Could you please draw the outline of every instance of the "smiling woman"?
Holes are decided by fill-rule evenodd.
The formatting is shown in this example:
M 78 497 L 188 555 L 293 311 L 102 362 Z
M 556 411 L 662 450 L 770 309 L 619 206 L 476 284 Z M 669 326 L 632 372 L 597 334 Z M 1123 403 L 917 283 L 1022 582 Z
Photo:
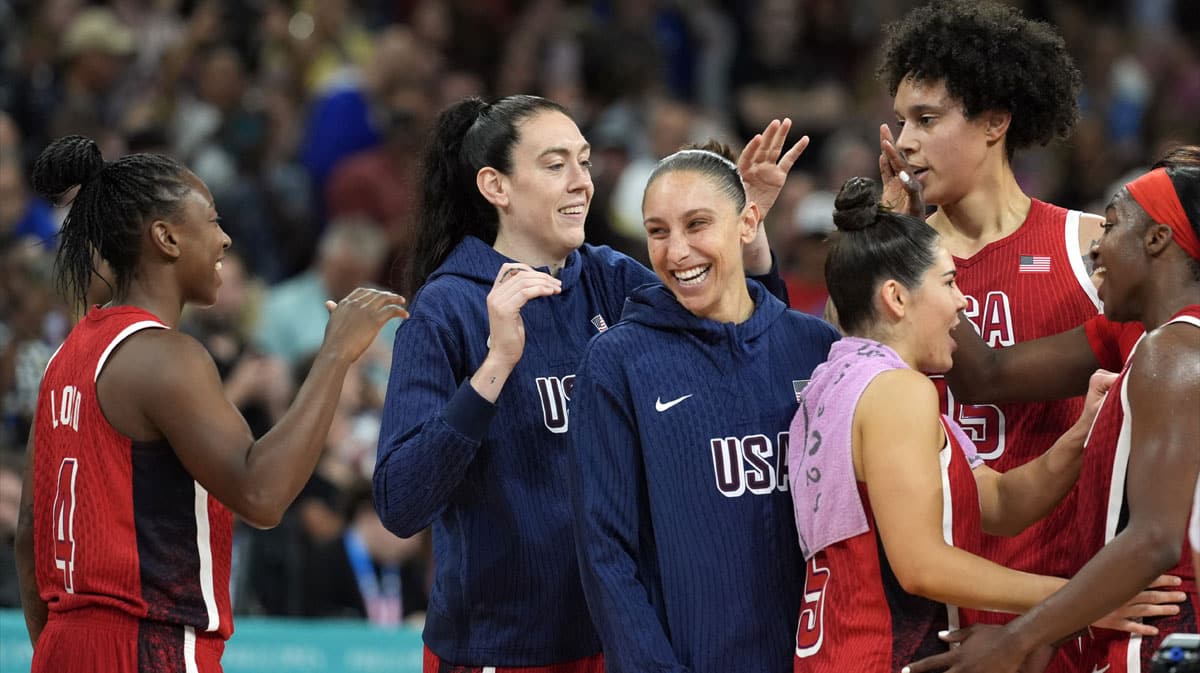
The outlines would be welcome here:
M 985 466 L 959 425 L 939 412 L 937 392 L 927 375 L 948 370 L 955 345 L 950 335 L 965 301 L 957 286 L 955 264 L 938 233 L 917 218 L 880 208 L 875 181 L 854 177 L 837 196 L 834 222 L 838 227 L 827 262 L 826 280 L 847 336 L 833 346 L 829 360 L 814 372 L 790 427 L 789 470 L 800 544 L 807 562 L 806 601 L 795 643 L 796 673 L 893 672 L 916 657 L 945 650 L 936 633 L 959 625 L 959 607 L 1019 614 L 1064 585 L 1063 579 L 1010 570 L 978 556 L 982 534 L 1015 535 L 1056 506 L 1079 476 L 1084 441 L 1105 381 L 1097 375 L 1090 403 L 1074 425 L 1042 456 L 1004 474 Z M 1105 617 L 1098 625 L 1150 634 L 1154 629 L 1128 621 L 1127 617 L 1174 612 L 1175 607 L 1137 606 Z
M 573 396 L 572 427 L 575 535 L 586 600 L 603 642 L 607 671 L 779 672 L 788 668 L 803 584 L 783 458 L 788 446 L 787 424 L 796 408 L 797 392 L 837 338 L 836 330 L 820 320 L 791 310 L 743 273 L 742 251 L 755 238 L 760 209 L 747 195 L 735 163 L 708 149 L 687 149 L 663 159 L 652 173 L 644 193 L 643 212 L 650 258 L 660 282 L 633 291 L 620 323 L 592 340 L 580 365 Z
M 1200 407 L 1200 201 L 1200 168 L 1177 166 L 1153 170 L 1126 185 L 1109 204 L 1105 229 L 1095 256 L 1104 273 L 1105 314 L 1111 319 L 1139 321 L 1145 329 L 1099 412 L 1086 442 L 1087 461 L 1081 478 L 1088 486 L 1087 503 L 1107 516 L 1080 524 L 1072 534 L 1076 545 L 1093 557 L 1061 590 L 1000 630 L 971 629 L 952 636 L 953 641 L 966 641 L 959 649 L 913 664 L 912 672 L 934 671 L 1012 673 L 1038 648 L 1058 641 L 1133 594 L 1159 573 L 1168 572 L 1183 579 L 1179 589 L 1187 595 L 1177 614 L 1146 620 L 1145 626 L 1155 628 L 1154 639 L 1101 631 L 1083 641 L 1079 656 L 1086 670 L 1110 670 L 1116 673 L 1151 670 L 1151 658 L 1170 632 L 1196 633 L 1198 600 L 1193 566 L 1183 556 L 1190 501 L 1200 468 L 1200 416 L 1193 411 Z
M 213 360 L 195 339 L 175 329 L 185 304 L 213 304 L 221 283 L 222 258 L 231 241 L 221 228 L 209 189 L 195 175 L 171 158 L 140 153 L 106 163 L 93 140 L 72 135 L 56 141 L 41 154 L 34 168 L 33 187 L 52 200 L 78 187 L 62 229 L 57 269 L 59 283 L 68 299 L 84 302 L 100 262 L 108 263 L 103 282 L 113 281 L 112 302 L 89 310 L 52 359 L 41 383 L 23 490 L 16 551 L 23 606 L 34 651 L 33 671 L 218 671 L 225 641 L 232 631 L 229 597 L 232 511 L 255 526 L 273 527 L 310 477 L 324 444 L 345 374 L 388 319 L 405 316 L 401 296 L 359 288 L 339 303 L 327 302 L 332 314 L 313 368 L 284 419 L 256 442 L 240 412 L 226 400 Z
M 899 209 L 906 205 L 899 175 L 905 172 L 936 211 L 926 219 L 953 258 L 966 302 L 961 335 L 976 330 L 991 347 L 1008 346 L 1075 328 L 1098 315 L 1100 303 L 1086 267 L 1091 245 L 1099 236 L 1102 217 L 1061 208 L 1024 193 L 1011 163 L 1017 151 L 1069 138 L 1078 120 L 1081 77 L 1062 37 L 1051 25 L 1028 18 L 1010 3 L 993 0 L 935 0 L 913 10 L 888 27 L 877 74 L 892 96 L 898 135 L 882 125 L 880 166 L 885 188 L 884 202 Z M 1082 409 L 1083 397 L 1011 405 L 978 394 L 970 405 L 959 397 L 965 376 L 954 371 L 937 378 L 942 409 L 969 428 L 978 454 L 995 470 L 1006 471 L 1036 459 L 1076 422 Z M 1087 561 L 1074 544 L 1071 532 L 1078 523 L 1100 515 L 1077 509 L 1076 498 L 1070 498 L 1022 534 L 1011 538 L 985 537 L 981 554 L 997 563 L 1035 573 L 1068 577 Z M 969 622 L 999 623 L 1009 616 L 970 612 L 963 614 Z M 1049 673 L 1074 671 L 1066 648 Z M 1085 376 L 1076 380 L 1075 395 L 1085 390 Z M 1057 375 L 1058 365 L 1046 369 Z
M 743 278 L 742 248 L 753 241 L 761 215 L 757 204 L 748 203 L 735 164 L 719 154 L 705 150 L 684 150 L 663 160 L 651 174 L 643 201 L 643 209 L 649 255 L 655 273 L 682 305 L 695 315 L 720 322 L 743 322 L 754 308 Z M 708 180 L 696 180 L 698 174 Z
M 384 525 L 404 537 L 432 524 L 436 573 L 425 630 L 426 672 L 445 667 L 560 673 L 602 671 L 601 647 L 584 598 L 568 509 L 569 435 L 575 431 L 576 367 L 589 339 L 619 322 L 629 292 L 655 279 L 648 269 L 622 253 L 584 243 L 584 225 L 593 193 L 589 145 L 561 105 L 535 96 L 510 96 L 491 103 L 469 98 L 443 111 L 424 158 L 423 201 L 415 259 L 413 316 L 397 331 L 374 480 L 375 503 Z M 782 153 L 790 123 L 775 122 L 742 153 L 759 201 L 769 208 L 805 141 Z M 754 245 L 746 247 L 751 269 L 781 287 L 756 220 Z

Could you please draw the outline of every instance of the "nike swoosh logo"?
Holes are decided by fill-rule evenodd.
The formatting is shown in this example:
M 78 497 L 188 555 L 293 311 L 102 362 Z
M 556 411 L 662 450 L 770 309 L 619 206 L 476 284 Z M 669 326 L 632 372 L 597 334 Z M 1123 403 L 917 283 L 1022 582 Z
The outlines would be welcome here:
M 1092 673 L 1106 673 L 1111 667 L 1111 663 L 1102 668 L 1096 667 L 1094 668 Z
M 661 398 L 656 399 L 655 408 L 657 412 L 663 412 L 691 397 L 691 393 L 665 403 L 661 401 Z

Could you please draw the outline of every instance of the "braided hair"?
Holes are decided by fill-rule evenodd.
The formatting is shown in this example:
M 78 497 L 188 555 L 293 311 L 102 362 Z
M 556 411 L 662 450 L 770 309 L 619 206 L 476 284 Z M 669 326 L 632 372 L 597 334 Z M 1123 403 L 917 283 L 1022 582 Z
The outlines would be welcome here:
M 143 229 L 147 222 L 176 216 L 182 207 L 181 200 L 192 188 L 188 181 L 189 171 L 182 164 L 166 156 L 149 154 L 132 154 L 111 162 L 104 161 L 98 145 L 87 137 L 75 135 L 57 139 L 41 153 L 34 166 L 31 180 L 34 190 L 57 205 L 71 205 L 60 233 L 60 242 L 55 265 L 58 290 L 64 297 L 85 305 L 88 288 L 96 271 L 96 256 L 107 261 L 113 271 L 114 295 L 119 296 L 127 290 L 139 259 Z M 72 199 L 67 199 L 68 192 L 75 186 L 80 187 Z

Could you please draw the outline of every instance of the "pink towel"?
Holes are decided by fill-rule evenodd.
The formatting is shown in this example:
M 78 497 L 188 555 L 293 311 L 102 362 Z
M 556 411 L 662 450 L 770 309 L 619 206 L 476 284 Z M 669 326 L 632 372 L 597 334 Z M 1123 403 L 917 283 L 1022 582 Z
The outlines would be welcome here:
M 851 431 L 854 413 L 862 393 L 875 376 L 882 372 L 909 367 L 894 350 L 876 341 L 855 337 L 845 337 L 832 346 L 827 360 L 814 371 L 810 382 L 803 392 L 801 403 L 790 426 L 788 459 L 790 486 L 801 547 L 807 560 L 825 547 L 868 531 L 868 523 L 855 478 L 852 457 Z

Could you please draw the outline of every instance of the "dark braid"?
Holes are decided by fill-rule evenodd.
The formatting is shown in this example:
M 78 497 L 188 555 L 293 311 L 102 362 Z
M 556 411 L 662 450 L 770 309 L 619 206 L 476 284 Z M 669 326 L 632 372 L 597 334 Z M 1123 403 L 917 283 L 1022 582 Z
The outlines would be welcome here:
M 82 136 L 66 136 L 54 142 L 42 152 L 34 166 L 31 184 L 38 193 L 58 204 L 70 187 L 80 186 L 61 229 L 56 268 L 57 286 L 64 297 L 85 304 L 87 290 L 96 271 L 94 253 L 109 263 L 114 275 L 115 293 L 120 296 L 127 290 L 139 258 L 144 226 L 153 219 L 169 219 L 179 211 L 180 201 L 192 188 L 186 181 L 187 169 L 169 157 L 147 154 L 133 154 L 106 164 L 95 141 Z

